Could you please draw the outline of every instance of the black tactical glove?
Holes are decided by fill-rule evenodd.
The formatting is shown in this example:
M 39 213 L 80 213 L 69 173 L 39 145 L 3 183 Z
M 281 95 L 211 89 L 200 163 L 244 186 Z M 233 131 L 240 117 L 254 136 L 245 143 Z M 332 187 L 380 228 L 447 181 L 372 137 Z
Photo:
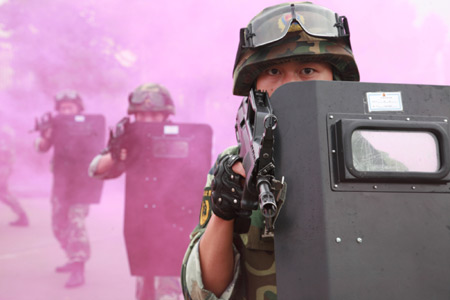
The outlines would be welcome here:
M 52 135 L 52 126 L 53 118 L 51 113 L 47 111 L 40 119 L 36 119 L 35 122 L 35 130 L 39 132 L 41 137 L 48 140 L 51 140 L 53 136 Z
M 214 173 L 214 178 L 211 184 L 211 207 L 215 215 L 225 220 L 231 220 L 240 217 L 249 217 L 251 214 L 251 210 L 245 210 L 241 208 L 241 200 L 243 192 L 243 186 L 244 178 L 240 175 L 234 172 L 232 169 L 233 164 L 238 161 L 242 161 L 240 157 L 235 155 L 224 155 L 219 161 Z
M 121 153 L 122 149 L 126 149 L 128 142 L 126 138 L 126 130 L 130 121 L 127 116 L 120 121 L 116 124 L 115 128 L 110 130 L 110 134 L 107 148 L 111 154 L 112 159 L 115 161 L 121 161 Z M 127 153 L 127 157 L 130 155 Z
M 110 132 L 110 135 L 108 143 L 108 149 L 111 154 L 112 159 L 115 161 L 119 161 L 121 160 L 120 157 L 122 146 L 123 148 L 122 142 L 122 138 L 118 137 L 115 137 L 113 132 Z

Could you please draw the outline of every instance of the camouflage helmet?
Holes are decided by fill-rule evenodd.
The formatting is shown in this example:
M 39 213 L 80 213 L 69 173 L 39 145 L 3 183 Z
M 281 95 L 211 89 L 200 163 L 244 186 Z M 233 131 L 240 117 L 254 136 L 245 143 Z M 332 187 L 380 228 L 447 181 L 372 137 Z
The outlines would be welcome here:
M 175 109 L 173 101 L 167 89 L 161 85 L 153 83 L 149 83 L 138 86 L 129 96 L 128 99 L 129 106 L 128 107 L 128 114 L 133 114 L 137 112 L 163 112 L 168 115 L 175 114 Z
M 328 62 L 332 67 L 335 80 L 359 81 L 359 72 L 351 49 L 349 29 L 346 17 L 340 16 L 328 9 L 308 2 L 296 2 L 294 3 L 286 3 L 268 7 L 252 19 L 246 28 L 242 28 L 240 34 L 240 40 L 233 72 L 234 83 L 232 94 L 246 96 L 260 73 L 272 65 L 293 60 L 320 62 Z
M 55 96 L 55 110 L 59 110 L 61 103 L 67 102 L 71 102 L 76 104 L 80 112 L 84 110 L 84 106 L 81 97 L 77 91 L 73 90 L 65 90 L 58 92 Z

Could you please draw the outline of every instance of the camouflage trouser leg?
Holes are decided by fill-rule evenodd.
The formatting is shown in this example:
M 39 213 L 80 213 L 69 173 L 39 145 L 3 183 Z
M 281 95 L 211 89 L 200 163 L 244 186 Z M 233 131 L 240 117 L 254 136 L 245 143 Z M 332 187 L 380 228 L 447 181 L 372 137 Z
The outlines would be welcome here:
M 149 276 L 150 277 L 137 277 L 136 294 L 136 300 L 177 300 L 182 298 L 182 293 L 180 277 L 178 276 L 157 276 L 153 277 Z
M 64 250 L 70 262 L 86 262 L 90 256 L 90 246 L 85 224 L 85 219 L 89 212 L 89 204 L 65 204 L 54 196 L 52 199 L 52 228 L 55 236 Z
M 152 276 L 146 277 L 142 277 L 138 276 L 136 282 L 136 299 L 139 300 L 155 300 L 154 279 Z
M 181 284 L 181 280 L 180 276 L 155 276 L 155 288 L 156 300 L 174 300 L 183 299 Z
M 0 188 L 0 202 L 2 202 L 9 206 L 17 216 L 25 216 L 26 214 L 24 210 L 18 201 L 16 197 L 10 194 L 7 188 Z

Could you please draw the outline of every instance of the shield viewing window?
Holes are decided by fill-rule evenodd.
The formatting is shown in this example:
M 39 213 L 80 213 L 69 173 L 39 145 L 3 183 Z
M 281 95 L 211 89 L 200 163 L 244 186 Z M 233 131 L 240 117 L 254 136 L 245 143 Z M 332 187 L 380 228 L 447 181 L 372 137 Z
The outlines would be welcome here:
M 433 173 L 438 171 L 440 167 L 440 162 L 439 143 L 435 133 L 424 131 L 399 131 L 377 130 L 365 130 L 354 130 L 351 136 L 352 159 L 354 167 L 357 171 L 364 172 L 370 171 L 375 172 L 428 172 Z
M 188 157 L 189 153 L 189 141 L 181 139 L 170 138 L 158 137 L 153 137 L 153 156 L 157 158 L 183 158 Z
M 446 177 L 450 172 L 449 151 L 448 124 L 444 122 L 429 121 L 383 120 L 375 120 L 342 118 L 334 124 L 335 149 L 337 169 L 337 181 L 342 182 L 350 181 L 359 182 L 438 182 L 449 181 Z

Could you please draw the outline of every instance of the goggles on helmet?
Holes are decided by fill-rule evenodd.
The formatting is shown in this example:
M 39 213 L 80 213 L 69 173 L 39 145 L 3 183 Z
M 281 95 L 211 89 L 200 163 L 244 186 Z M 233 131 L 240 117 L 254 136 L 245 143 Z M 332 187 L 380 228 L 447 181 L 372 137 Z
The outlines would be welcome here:
M 133 93 L 129 100 L 130 103 L 135 104 L 141 104 L 145 102 L 146 100 L 150 100 L 151 103 L 157 105 L 163 105 L 164 103 L 164 97 L 159 92 L 143 91 Z
M 349 30 L 347 20 L 345 16 L 339 16 L 329 9 L 311 4 L 305 3 L 292 3 L 294 4 L 276 6 L 264 11 L 253 19 L 246 28 L 241 29 L 241 46 L 244 48 L 254 48 L 275 42 L 282 39 L 289 31 L 292 25 L 296 23 L 310 36 L 322 38 L 336 38 L 349 37 Z
M 69 90 L 71 91 L 63 91 L 58 93 L 55 97 L 56 101 L 60 101 L 69 99 L 70 100 L 75 100 L 79 98 L 79 96 L 77 92 L 75 91 Z

